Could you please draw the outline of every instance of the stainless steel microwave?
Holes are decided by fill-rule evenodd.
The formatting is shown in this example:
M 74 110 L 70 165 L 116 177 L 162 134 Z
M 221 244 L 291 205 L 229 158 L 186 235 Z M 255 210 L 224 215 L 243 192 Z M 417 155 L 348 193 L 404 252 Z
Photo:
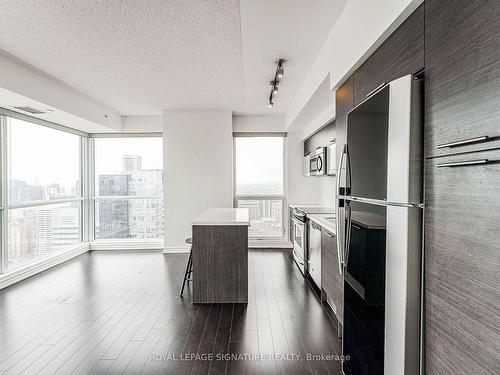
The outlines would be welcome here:
M 324 147 L 318 147 L 315 151 L 310 154 L 309 162 L 310 170 L 310 175 L 325 175 L 326 173 L 326 148 Z

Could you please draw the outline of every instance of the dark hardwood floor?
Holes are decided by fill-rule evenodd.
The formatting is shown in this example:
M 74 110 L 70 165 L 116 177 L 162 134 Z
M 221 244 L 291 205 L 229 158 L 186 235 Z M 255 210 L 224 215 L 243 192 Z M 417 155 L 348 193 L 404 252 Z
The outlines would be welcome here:
M 290 251 L 270 250 L 249 251 L 249 304 L 234 304 L 192 305 L 189 287 L 182 300 L 177 296 L 187 259 L 186 255 L 166 255 L 156 252 L 90 252 L 48 271 L 0 291 L 0 374 L 236 374 L 340 374 L 339 361 L 320 358 L 308 361 L 307 354 L 336 355 L 340 350 L 336 327 L 306 282 L 292 262 Z M 248 360 L 239 360 L 231 354 L 245 356 Z

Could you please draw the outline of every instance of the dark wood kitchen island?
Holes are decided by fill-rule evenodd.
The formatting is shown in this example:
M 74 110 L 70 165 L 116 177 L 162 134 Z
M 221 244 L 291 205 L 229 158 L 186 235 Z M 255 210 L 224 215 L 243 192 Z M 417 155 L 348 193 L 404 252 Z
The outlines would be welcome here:
M 249 211 L 245 208 L 210 208 L 193 220 L 192 225 L 193 296 L 193 303 L 248 303 L 248 241 Z

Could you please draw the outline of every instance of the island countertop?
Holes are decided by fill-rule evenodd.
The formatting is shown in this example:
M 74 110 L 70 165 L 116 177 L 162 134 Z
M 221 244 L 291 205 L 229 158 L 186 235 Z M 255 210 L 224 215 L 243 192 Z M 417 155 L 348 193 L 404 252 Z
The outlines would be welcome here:
M 201 214 L 193 219 L 191 225 L 243 225 L 248 226 L 250 225 L 249 216 L 249 212 L 248 208 L 209 208 Z

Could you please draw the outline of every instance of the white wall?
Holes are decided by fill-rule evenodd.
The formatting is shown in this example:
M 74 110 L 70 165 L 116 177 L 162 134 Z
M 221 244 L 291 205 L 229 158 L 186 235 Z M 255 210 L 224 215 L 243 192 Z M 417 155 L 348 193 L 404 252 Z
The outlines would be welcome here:
M 312 177 L 305 177 L 303 174 L 303 164 L 304 146 L 301 132 L 289 132 L 287 136 L 288 158 L 288 202 L 291 204 L 318 204 L 319 199 L 318 194 L 318 178 Z
M 286 132 L 284 117 L 283 115 L 234 115 L 233 118 L 233 132 Z
M 333 176 L 322 176 L 316 178 L 318 186 L 318 204 L 321 206 L 334 208 L 336 178 Z
M 163 132 L 163 123 L 162 116 L 158 115 L 159 116 L 122 116 L 122 132 Z
M 349 0 L 337 20 L 332 20 L 332 29 L 325 42 L 304 80 L 300 88 L 295 95 L 285 116 L 285 123 L 288 130 L 294 124 L 296 120 L 307 107 L 309 102 L 326 77 L 330 80 L 330 90 L 335 90 L 386 40 L 424 0 L 380 0 L 376 1 L 358 0 Z M 310 126 L 310 124 L 299 121 L 301 126 Z M 296 125 L 293 130 L 298 130 Z
M 331 89 L 339 87 L 405 20 L 424 0 L 380 0 L 376 1 L 356 0 L 349 0 L 334 26 L 328 39 L 331 59 L 330 73 Z
M 232 207 L 233 203 L 232 175 L 233 169 L 233 160 L 232 115 L 231 111 L 163 111 L 164 163 L 165 246 L 165 252 L 173 252 L 187 249 L 185 239 L 191 236 L 191 220 L 209 207 Z
M 55 110 L 49 115 L 35 116 L 73 128 L 89 132 L 112 132 L 121 131 L 121 118 L 112 109 L 82 94 L 54 78 L 7 55 L 0 53 L 0 105 L 9 109 L 13 106 L 32 105 L 36 108 Z

